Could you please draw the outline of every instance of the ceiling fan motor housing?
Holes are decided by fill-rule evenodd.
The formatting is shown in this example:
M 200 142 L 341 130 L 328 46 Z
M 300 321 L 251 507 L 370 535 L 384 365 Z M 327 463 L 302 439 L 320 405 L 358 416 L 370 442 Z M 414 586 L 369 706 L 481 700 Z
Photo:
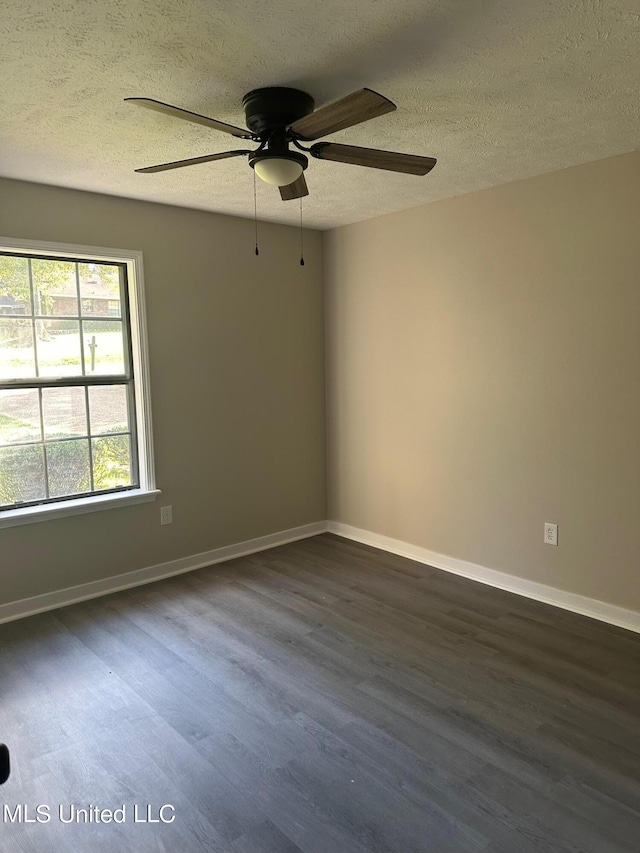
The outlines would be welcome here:
M 247 127 L 258 137 L 269 134 L 274 131 L 283 130 L 295 121 L 313 112 L 315 104 L 311 96 L 300 90 L 283 87 L 267 87 L 253 90 L 246 94 L 243 99 Z
M 313 98 L 303 91 L 285 87 L 269 87 L 252 90 L 243 97 L 247 128 L 261 141 L 260 148 L 250 154 L 248 160 L 251 167 L 255 169 L 256 165 L 267 160 L 273 160 L 274 177 L 269 180 L 259 168 L 260 177 L 270 183 L 276 183 L 276 161 L 288 161 L 292 164 L 298 164 L 300 172 L 296 173 L 295 167 L 286 169 L 282 179 L 290 170 L 292 174 L 300 174 L 308 167 L 308 158 L 301 153 L 289 150 L 289 144 L 293 136 L 287 127 L 298 119 L 311 114 L 315 106 Z

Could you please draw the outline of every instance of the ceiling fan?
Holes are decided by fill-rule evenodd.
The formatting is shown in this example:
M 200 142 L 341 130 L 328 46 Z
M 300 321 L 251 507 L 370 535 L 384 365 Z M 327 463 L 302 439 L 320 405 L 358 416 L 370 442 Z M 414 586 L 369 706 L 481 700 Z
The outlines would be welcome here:
M 283 200 L 297 199 L 309 194 L 303 171 L 308 167 L 308 159 L 304 152 L 319 160 L 328 160 L 415 175 L 426 175 L 437 163 L 433 158 L 327 142 L 317 142 L 306 149 L 300 141 L 311 141 L 393 111 L 397 108 L 389 99 L 370 89 L 364 88 L 316 110 L 313 98 L 303 91 L 284 87 L 268 87 L 249 91 L 243 99 L 247 129 L 238 127 L 149 98 L 125 98 L 127 102 L 171 116 L 203 125 L 241 139 L 259 143 L 256 149 L 239 149 L 137 169 L 141 173 L 153 173 L 238 156 L 248 156 L 249 164 L 263 181 L 278 186 Z

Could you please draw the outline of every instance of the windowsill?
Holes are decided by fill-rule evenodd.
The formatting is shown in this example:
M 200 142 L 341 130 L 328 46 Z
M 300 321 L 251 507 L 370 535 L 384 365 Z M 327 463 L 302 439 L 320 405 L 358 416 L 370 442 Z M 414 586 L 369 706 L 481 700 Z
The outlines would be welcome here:
M 68 500 L 58 503 L 26 507 L 0 512 L 0 529 L 70 516 L 154 501 L 162 493 L 158 489 L 148 490 L 136 489 L 129 491 Z

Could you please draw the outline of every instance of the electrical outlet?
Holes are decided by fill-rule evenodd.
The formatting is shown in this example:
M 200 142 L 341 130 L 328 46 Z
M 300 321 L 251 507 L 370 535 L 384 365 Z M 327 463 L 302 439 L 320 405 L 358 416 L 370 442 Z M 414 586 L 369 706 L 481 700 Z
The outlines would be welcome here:
M 545 544 L 557 546 L 558 544 L 558 528 L 557 524 L 545 522 L 544 527 L 544 540 Z
M 161 521 L 160 521 L 161 525 L 167 525 L 172 523 L 172 505 L 160 507 Z

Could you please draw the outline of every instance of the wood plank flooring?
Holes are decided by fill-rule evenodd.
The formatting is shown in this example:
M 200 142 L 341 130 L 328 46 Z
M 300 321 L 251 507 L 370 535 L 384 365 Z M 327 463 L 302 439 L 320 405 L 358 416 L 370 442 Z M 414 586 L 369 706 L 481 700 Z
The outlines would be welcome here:
M 640 635 L 506 593 L 331 535 L 323 535 L 147 586 L 0 626 L 0 737 L 12 750 L 13 774 L 0 791 L 0 808 L 23 804 L 32 820 L 38 805 L 50 806 L 49 823 L 0 820 L 0 849 L 8 853 L 150 851 L 254 853 L 639 853 L 640 841 Z M 125 823 L 62 823 L 71 808 L 125 809 Z M 133 808 L 157 818 L 164 803 L 176 809 L 173 823 L 134 823 Z

